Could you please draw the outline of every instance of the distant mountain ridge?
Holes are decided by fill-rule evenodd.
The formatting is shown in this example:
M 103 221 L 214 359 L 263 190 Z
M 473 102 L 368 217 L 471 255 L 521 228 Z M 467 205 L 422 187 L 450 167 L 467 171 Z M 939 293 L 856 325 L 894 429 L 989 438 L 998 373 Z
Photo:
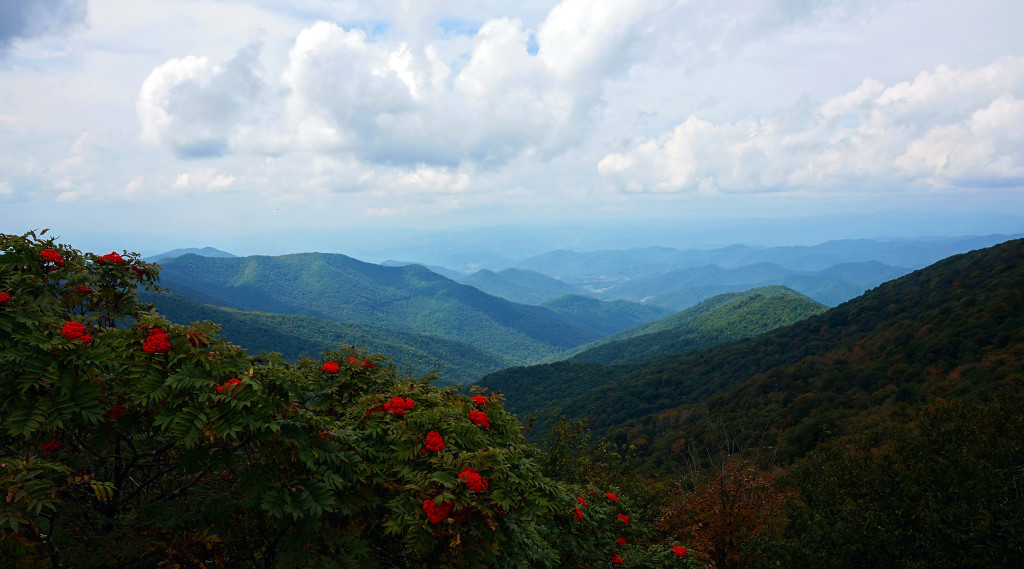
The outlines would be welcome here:
M 175 258 L 187 254 L 193 254 L 206 257 L 236 257 L 236 255 L 208 246 L 201 248 L 180 248 L 144 258 L 148 262 L 157 262 L 163 259 Z
M 588 291 L 565 283 L 549 276 L 534 271 L 512 268 L 496 272 L 485 269 L 454 279 L 459 282 L 472 286 L 490 294 L 504 298 L 518 303 L 539 305 L 560 296 L 569 295 L 593 295 Z
M 180 294 L 142 291 L 139 296 L 142 301 L 154 303 L 159 312 L 174 322 L 188 324 L 197 321 L 211 321 L 220 325 L 225 335 L 254 355 L 264 351 L 281 353 L 286 359 L 293 360 L 304 354 L 314 356 L 326 349 L 337 349 L 339 345 L 363 346 L 368 351 L 390 356 L 399 369 L 415 376 L 438 370 L 438 385 L 473 382 L 487 373 L 502 369 L 514 363 L 509 359 L 465 343 L 426 334 L 396 331 L 368 325 L 335 322 L 310 316 L 243 311 L 201 303 Z
M 936 239 L 903 239 L 899 240 L 855 239 L 828 241 L 814 246 L 783 246 L 759 248 L 738 244 L 716 249 L 676 249 L 668 247 L 653 247 L 577 252 L 561 249 L 507 263 L 503 266 L 531 270 L 557 278 L 569 284 L 601 290 L 615 284 L 665 273 L 670 271 L 707 265 L 716 265 L 726 270 L 759 263 L 770 263 L 795 271 L 820 271 L 839 264 L 874 261 L 890 266 L 917 269 L 952 255 L 990 246 L 1024 235 L 1007 235 L 966 236 Z
M 456 282 L 417 264 L 392 267 L 363 262 L 340 254 L 306 253 L 271 257 L 266 256 L 215 258 L 185 255 L 163 262 L 162 278 L 168 289 L 188 295 L 200 295 L 205 303 L 251 311 L 312 316 L 338 322 L 359 323 L 408 332 L 428 333 L 473 345 L 519 362 L 533 361 L 571 347 L 598 339 L 602 335 L 589 326 L 575 322 L 572 314 L 561 314 L 546 307 L 517 304 Z
M 951 257 L 876 288 L 827 312 L 750 339 L 629 365 L 605 366 L 579 363 L 560 376 L 547 367 L 534 379 L 523 372 L 498 386 L 510 401 L 525 398 L 535 403 L 519 412 L 530 413 L 546 402 L 537 392 L 537 385 L 558 386 L 560 408 L 569 416 L 589 416 L 597 434 L 607 433 L 614 443 L 633 446 L 648 454 L 651 467 L 672 462 L 679 444 L 705 444 L 711 421 L 724 422 L 731 433 L 776 447 L 782 460 L 798 458 L 826 439 L 903 416 L 915 405 L 932 397 L 984 398 L 1006 383 L 1020 382 L 1024 374 L 1024 240 L 1013 240 L 993 247 Z
M 492 373 L 482 378 L 477 384 L 504 392 L 508 409 L 518 413 L 533 413 L 551 401 L 570 406 L 582 394 L 636 375 L 659 358 L 683 357 L 686 352 L 754 336 L 823 312 L 827 307 L 784 287 L 765 287 L 741 293 L 729 293 L 715 297 L 687 310 L 658 321 L 641 325 L 553 357 L 561 361 L 530 366 L 519 366 Z
M 676 353 L 680 353 L 757 335 L 824 312 L 828 307 L 784 286 L 765 286 L 744 291 L 718 295 L 664 319 L 646 323 L 615 333 L 595 342 L 574 348 L 556 356 L 557 361 L 570 361 L 605 364 L 634 363 Z

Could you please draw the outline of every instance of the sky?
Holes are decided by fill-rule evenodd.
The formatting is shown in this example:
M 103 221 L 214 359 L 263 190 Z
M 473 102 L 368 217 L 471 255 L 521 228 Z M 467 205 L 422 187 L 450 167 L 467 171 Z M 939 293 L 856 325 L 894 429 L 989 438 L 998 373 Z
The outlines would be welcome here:
M 343 243 L 310 242 L 331 235 L 376 239 L 402 232 L 533 224 L 673 223 L 706 228 L 715 221 L 849 215 L 868 220 L 875 212 L 888 212 L 892 234 L 1024 230 L 1024 37 L 1018 33 L 1024 10 L 1020 0 L 517 0 L 448 1 L 415 0 L 0 0 L 0 233 L 45 228 L 93 247 L 138 250 L 213 245 L 246 254 L 275 249 L 346 251 Z M 915 223 L 899 224 L 900 211 Z

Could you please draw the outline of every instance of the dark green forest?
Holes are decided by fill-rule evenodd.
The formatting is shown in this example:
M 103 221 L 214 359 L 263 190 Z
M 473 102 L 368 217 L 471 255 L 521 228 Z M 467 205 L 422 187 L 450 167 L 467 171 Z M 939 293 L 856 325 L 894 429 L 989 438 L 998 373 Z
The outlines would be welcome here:
M 32 235 L 4 237 L 0 277 L 0 425 L 0 562 L 16 567 L 600 567 L 713 567 L 723 569 L 782 567 L 1024 567 L 1024 239 L 954 256 L 889 282 L 829 310 L 782 286 L 724 295 L 680 313 L 609 335 L 592 324 L 639 317 L 635 306 L 569 296 L 552 302 L 562 308 L 517 306 L 418 268 L 369 266 L 343 256 L 308 255 L 207 261 L 191 255 L 166 262 L 167 275 L 128 252 L 99 256 Z M 543 324 L 555 321 L 578 342 L 589 333 L 608 339 L 564 356 L 603 362 L 569 361 L 504 369 L 467 393 L 409 372 L 437 364 L 441 375 L 468 377 L 513 358 L 411 330 L 400 310 L 440 306 L 423 320 L 453 318 L 449 311 L 476 310 L 465 322 L 504 322 L 490 338 L 523 336 L 522 353 L 564 351 Z M 324 317 L 330 312 L 375 314 L 379 324 L 353 324 Z M 236 335 L 288 356 L 248 354 L 231 339 Z M 172 313 L 174 322 L 140 304 L 137 289 Z M 159 282 L 190 298 L 157 292 Z

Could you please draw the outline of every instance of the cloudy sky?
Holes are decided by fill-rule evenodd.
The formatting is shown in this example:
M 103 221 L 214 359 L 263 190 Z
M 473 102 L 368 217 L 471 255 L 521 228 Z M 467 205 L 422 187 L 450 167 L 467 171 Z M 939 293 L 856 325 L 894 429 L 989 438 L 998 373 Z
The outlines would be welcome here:
M 901 210 L 951 215 L 985 213 L 1024 215 L 1024 7 L 1020 0 L 516 0 L 451 1 L 405 0 L 0 0 L 0 231 L 12 233 L 45 226 L 69 236 L 112 232 L 174 236 L 185 246 L 210 244 L 216 235 L 358 227 L 427 229 L 501 223 L 657 218 L 771 217 Z

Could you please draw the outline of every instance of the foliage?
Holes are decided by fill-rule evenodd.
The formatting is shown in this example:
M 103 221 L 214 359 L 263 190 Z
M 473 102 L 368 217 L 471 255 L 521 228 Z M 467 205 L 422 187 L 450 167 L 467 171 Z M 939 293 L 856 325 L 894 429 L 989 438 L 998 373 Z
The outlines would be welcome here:
M 534 361 L 558 351 L 597 339 L 597 335 L 544 308 L 513 303 L 443 277 L 419 265 L 385 266 L 362 262 L 340 254 L 307 253 L 272 257 L 214 258 L 187 255 L 165 261 L 160 273 L 168 289 L 206 303 L 249 311 L 312 316 L 338 322 L 365 324 L 409 332 L 429 333 L 464 342 L 522 363 Z
M 471 384 L 488 373 L 507 367 L 512 360 L 465 343 L 421 333 L 405 332 L 368 325 L 336 322 L 310 316 L 243 311 L 203 304 L 176 293 L 140 293 L 140 299 L 153 303 L 158 311 L 173 322 L 184 323 L 209 320 L 218 323 L 225 335 L 254 355 L 264 351 L 280 353 L 286 360 L 295 360 L 301 356 L 312 355 L 339 345 L 356 345 L 368 351 L 389 354 L 396 366 L 410 375 L 422 375 L 437 371 L 439 384 Z
M 719 295 L 665 319 L 631 329 L 590 344 L 567 351 L 561 359 L 592 363 L 610 364 L 639 362 L 671 354 L 677 354 L 751 337 L 807 318 L 825 311 L 827 307 L 785 287 L 760 287 L 743 292 Z
M 784 567 L 892 567 L 896 568 L 1017 567 L 1024 565 L 1024 417 L 1020 412 L 1024 399 L 1020 383 L 1003 389 L 988 404 L 966 403 L 938 399 L 928 404 L 909 426 L 890 435 L 875 433 L 821 448 L 799 464 L 791 478 L 802 499 L 792 505 L 786 535 L 765 548 Z
M 253 357 L 223 339 L 214 324 L 174 325 L 138 301 L 137 287 L 156 288 L 157 270 L 129 251 L 101 256 L 81 252 L 46 238 L 44 234 L 0 235 L 0 492 L 0 565 L 52 567 L 554 567 L 588 567 L 608 563 L 618 545 L 611 531 L 629 504 L 597 503 L 576 521 L 577 498 L 600 490 L 560 483 L 542 474 L 535 448 L 523 439 L 520 426 L 495 394 L 467 398 L 452 387 L 434 388 L 430 376 L 414 380 L 399 373 L 386 357 L 350 349 L 288 362 L 276 356 Z M 693 566 L 693 556 L 675 557 L 667 545 L 647 541 L 620 555 L 626 566 Z

